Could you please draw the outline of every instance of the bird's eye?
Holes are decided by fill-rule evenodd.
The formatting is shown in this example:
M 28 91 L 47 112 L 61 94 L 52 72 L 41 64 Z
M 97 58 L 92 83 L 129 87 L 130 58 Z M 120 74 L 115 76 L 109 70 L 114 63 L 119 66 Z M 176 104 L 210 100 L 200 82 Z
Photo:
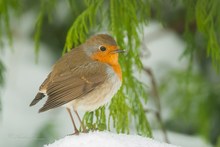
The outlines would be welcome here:
M 101 46 L 98 48 L 102 51 L 106 51 L 106 47 L 102 46 Z

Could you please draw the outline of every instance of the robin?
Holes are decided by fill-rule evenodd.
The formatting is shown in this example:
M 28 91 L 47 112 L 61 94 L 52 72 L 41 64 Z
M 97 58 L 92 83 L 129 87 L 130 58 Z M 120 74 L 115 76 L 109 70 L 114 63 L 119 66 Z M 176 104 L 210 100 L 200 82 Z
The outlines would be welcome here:
M 106 34 L 101 34 L 93 36 L 89 39 L 83 44 L 73 49 L 60 58 L 55 64 L 52 69 L 45 81 L 40 85 L 39 91 L 29 106 L 33 106 L 46 96 L 48 97 L 45 103 L 42 108 L 40 108 L 39 112 L 43 112 L 61 106 L 65 106 L 73 124 L 74 130 L 74 134 L 79 134 L 79 132 L 74 121 L 73 117 L 71 113 L 71 108 L 74 111 L 82 127 L 83 132 L 87 132 L 77 112 L 79 110 L 89 111 L 93 111 L 103 105 L 110 101 L 111 99 L 121 86 L 122 82 L 122 74 L 120 65 L 118 62 L 118 53 L 123 53 L 124 51 L 120 49 L 117 45 L 116 41 L 110 36 Z

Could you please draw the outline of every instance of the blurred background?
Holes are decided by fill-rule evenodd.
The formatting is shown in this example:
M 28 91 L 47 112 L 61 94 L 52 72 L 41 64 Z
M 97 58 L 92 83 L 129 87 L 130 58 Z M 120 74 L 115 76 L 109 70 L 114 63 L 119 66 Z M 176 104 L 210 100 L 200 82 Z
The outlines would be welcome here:
M 133 71 L 135 76 L 147 86 L 148 99 L 147 103 L 143 102 L 143 106 L 151 128 L 153 136 L 156 140 L 166 141 L 168 139 L 170 143 L 186 147 L 199 146 L 199 147 L 220 146 L 220 80 L 219 76 L 220 44 L 220 18 L 217 10 L 220 2 L 217 0 L 207 3 L 203 0 L 187 1 L 181 1 L 169 0 L 165 2 L 161 0 L 154 1 L 146 1 L 147 9 L 149 9 L 149 14 L 137 11 L 137 15 L 146 15 L 147 23 L 143 23 L 141 31 L 139 31 L 140 46 L 138 47 L 140 59 L 143 65 L 143 73 L 139 75 L 137 71 Z M 63 137 L 72 132 L 72 125 L 67 114 L 65 109 L 59 108 L 40 114 L 37 112 L 44 102 L 41 102 L 34 107 L 28 107 L 37 92 L 40 85 L 50 71 L 52 66 L 62 54 L 65 45 L 67 33 L 72 24 L 76 19 L 88 6 L 86 1 L 76 0 L 52 1 L 33 1 L 23 0 L 19 1 L 13 0 L 0 0 L 0 38 L 1 42 L 0 55 L 0 146 L 36 147 L 53 142 L 55 140 Z M 100 33 L 115 33 L 102 25 L 90 31 L 89 35 Z M 107 0 L 103 2 L 103 8 L 108 8 L 111 3 Z M 85 112 L 80 112 L 81 118 Z M 131 134 L 133 131 L 134 127 L 131 126 Z M 205 11 L 200 12 L 201 9 Z

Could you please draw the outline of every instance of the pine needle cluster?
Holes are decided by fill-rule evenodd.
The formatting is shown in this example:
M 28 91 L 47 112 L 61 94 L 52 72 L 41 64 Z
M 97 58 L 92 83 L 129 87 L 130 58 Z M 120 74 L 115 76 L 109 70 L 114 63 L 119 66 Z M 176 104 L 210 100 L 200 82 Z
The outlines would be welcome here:
M 123 72 L 123 85 L 121 89 L 118 93 L 113 99 L 110 105 L 103 107 L 99 109 L 94 112 L 86 113 L 84 119 L 84 121 L 89 129 L 98 129 L 100 130 L 111 129 L 110 123 L 113 122 L 113 126 L 117 132 L 129 133 L 129 129 L 132 122 L 136 124 L 136 128 L 139 133 L 147 136 L 151 136 L 151 132 L 149 124 L 145 114 L 141 99 L 147 99 L 146 87 L 139 81 L 133 76 L 134 70 L 142 70 L 142 64 L 139 57 L 140 36 L 139 34 L 141 31 L 143 25 L 147 20 L 143 14 L 149 14 L 149 8 L 147 11 L 146 7 L 149 7 L 148 3 L 141 1 L 112 0 L 110 1 L 94 0 L 92 1 L 85 1 L 86 8 L 76 19 L 73 23 L 68 32 L 65 46 L 64 51 L 69 51 L 72 47 L 77 45 L 85 41 L 89 34 L 95 29 L 99 30 L 103 29 L 102 26 L 106 29 L 108 33 L 112 34 L 116 39 L 120 47 L 127 50 L 127 54 L 120 58 L 121 63 Z M 106 115 L 106 109 L 110 109 L 108 115 Z M 147 12 L 145 13 L 140 13 L 139 9 L 142 12 Z M 104 14 L 106 15 L 99 15 Z

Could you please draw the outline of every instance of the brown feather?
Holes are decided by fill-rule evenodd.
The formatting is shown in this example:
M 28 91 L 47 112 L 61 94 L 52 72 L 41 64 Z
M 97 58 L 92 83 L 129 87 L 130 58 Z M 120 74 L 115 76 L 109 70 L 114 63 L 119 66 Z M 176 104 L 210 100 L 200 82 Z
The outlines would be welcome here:
M 81 98 L 83 96 L 87 94 L 105 81 L 107 76 L 106 70 L 107 66 L 106 64 L 98 62 L 93 60 L 85 54 L 83 50 L 78 49 L 75 50 L 77 51 L 73 51 L 69 54 L 67 54 L 56 63 L 53 69 L 53 70 L 45 83 L 47 83 L 43 86 L 46 87 L 46 92 L 48 96 L 48 98 L 46 102 L 43 107 L 38 111 L 41 112 L 54 108 L 58 107 L 71 101 L 77 98 Z M 80 58 L 81 62 L 78 61 Z M 74 55 L 74 52 L 78 52 L 76 53 Z
M 32 106 L 39 102 L 43 97 L 44 97 L 46 96 L 42 93 L 38 92 L 34 99 L 31 103 L 30 106 Z

